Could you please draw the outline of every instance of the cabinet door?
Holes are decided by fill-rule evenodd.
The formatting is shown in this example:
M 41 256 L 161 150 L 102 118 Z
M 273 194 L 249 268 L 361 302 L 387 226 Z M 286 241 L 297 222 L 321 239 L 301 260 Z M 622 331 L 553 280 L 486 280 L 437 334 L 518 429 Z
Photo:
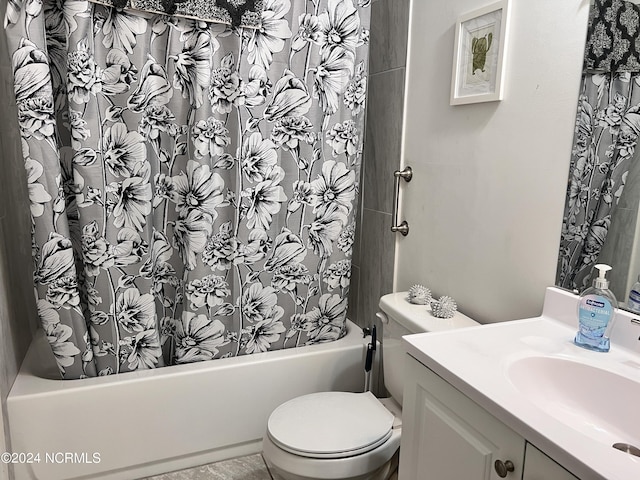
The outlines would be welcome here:
M 403 428 L 400 452 L 399 480 L 498 480 L 502 478 L 521 480 L 524 455 L 524 439 L 413 358 L 407 355 L 407 378 L 405 387 L 403 409 Z M 513 472 L 504 472 L 506 477 L 499 477 L 495 467 L 496 460 L 503 463 L 510 461 L 513 466 Z
M 579 480 L 579 479 L 531 444 L 527 442 L 526 447 L 525 462 L 523 480 Z

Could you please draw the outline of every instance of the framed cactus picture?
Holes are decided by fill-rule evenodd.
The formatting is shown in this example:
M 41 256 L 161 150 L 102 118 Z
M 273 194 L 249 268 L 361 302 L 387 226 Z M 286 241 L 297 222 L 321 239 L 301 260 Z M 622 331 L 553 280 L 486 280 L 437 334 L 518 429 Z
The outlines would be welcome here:
M 501 0 L 460 16 L 456 23 L 450 104 L 455 105 L 503 100 L 504 88 L 503 76 L 505 64 L 504 60 L 507 46 L 508 24 L 508 6 L 509 0 Z

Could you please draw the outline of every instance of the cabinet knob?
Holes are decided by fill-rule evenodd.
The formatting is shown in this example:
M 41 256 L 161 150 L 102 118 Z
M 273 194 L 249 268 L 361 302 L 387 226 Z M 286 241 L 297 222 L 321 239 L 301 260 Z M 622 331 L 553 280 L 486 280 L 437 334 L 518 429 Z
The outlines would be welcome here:
M 496 460 L 494 464 L 495 470 L 499 477 L 505 478 L 509 472 L 513 472 L 515 469 L 514 464 L 509 460 L 504 462 L 500 460 Z

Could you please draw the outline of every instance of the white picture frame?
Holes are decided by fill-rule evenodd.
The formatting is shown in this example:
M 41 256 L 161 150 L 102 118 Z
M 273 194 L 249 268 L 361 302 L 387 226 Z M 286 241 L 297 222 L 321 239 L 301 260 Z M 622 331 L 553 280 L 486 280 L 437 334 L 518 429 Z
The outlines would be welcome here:
M 485 102 L 498 101 L 503 100 L 504 88 L 504 62 L 508 36 L 508 14 L 509 0 L 501 0 L 460 16 L 456 22 L 453 64 L 450 100 L 450 105 L 456 105 Z

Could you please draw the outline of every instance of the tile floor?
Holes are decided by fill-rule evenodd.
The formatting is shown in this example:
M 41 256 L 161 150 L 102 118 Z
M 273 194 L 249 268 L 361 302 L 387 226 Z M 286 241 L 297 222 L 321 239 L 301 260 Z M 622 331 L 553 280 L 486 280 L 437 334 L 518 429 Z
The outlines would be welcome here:
M 270 473 L 261 454 L 256 454 L 202 466 L 180 471 L 145 478 L 140 480 L 279 480 L 280 477 Z M 397 475 L 397 471 L 395 471 L 389 480 L 398 480 Z
M 260 454 L 247 456 L 238 458 L 192 468 L 180 471 L 149 477 L 143 480 L 274 480 Z

